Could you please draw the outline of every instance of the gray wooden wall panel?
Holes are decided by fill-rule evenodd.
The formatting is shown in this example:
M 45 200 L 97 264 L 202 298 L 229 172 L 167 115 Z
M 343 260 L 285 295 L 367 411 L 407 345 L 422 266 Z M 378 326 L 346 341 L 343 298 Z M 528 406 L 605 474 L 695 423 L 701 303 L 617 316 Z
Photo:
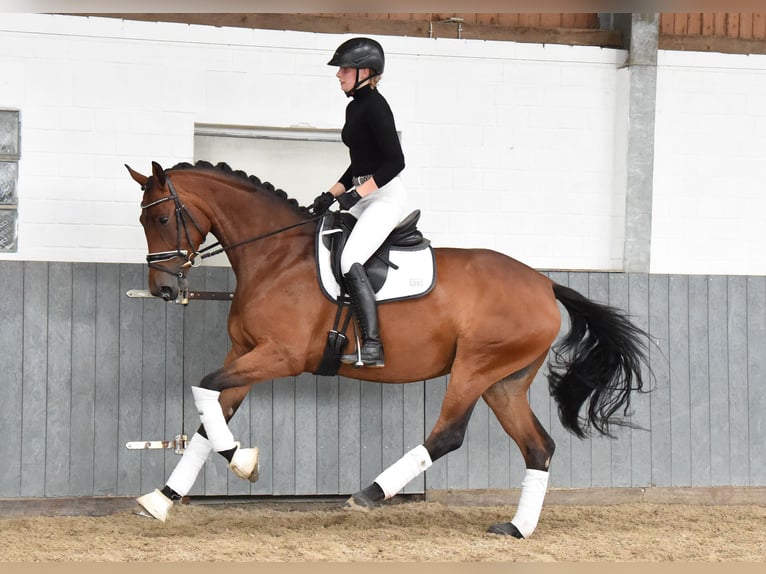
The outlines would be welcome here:
M 18 491 L 21 473 L 22 419 L 22 401 L 23 391 L 22 368 L 22 336 L 24 323 L 23 308 L 23 300 L 14 294 L 23 292 L 23 264 L 13 262 L 0 276 L 0 319 L 3 325 L 0 334 L 0 373 L 3 373 L 3 382 L 0 386 L 0 459 L 0 496 L 12 496 Z
M 47 399 L 47 380 L 48 360 L 47 355 L 48 311 L 48 267 L 46 263 L 26 262 L 23 266 L 23 290 L 6 292 L 10 295 L 9 301 L 15 299 L 23 310 L 23 335 L 21 339 L 23 348 L 17 350 L 23 355 L 22 406 L 21 449 L 17 454 L 21 461 L 20 491 L 13 496 L 34 497 L 45 497 L 45 480 L 46 424 L 44 418 Z M 4 392 L 5 384 L 1 384 L 0 392 Z M 6 266 L 3 266 L 1 274 L 5 275 Z M 19 429 L 15 429 L 11 436 L 15 436 Z M 6 489 L 12 485 L 4 483 Z
M 200 424 L 189 388 L 221 364 L 230 346 L 225 331 L 228 303 L 192 301 L 187 308 L 155 300 L 126 298 L 125 290 L 144 287 L 147 273 L 143 265 L 0 262 L 3 355 L 0 359 L 0 430 L 6 439 L 0 445 L 0 497 L 27 497 L 133 495 L 161 486 L 179 459 L 172 451 L 129 451 L 123 447 L 128 440 L 171 439 L 182 431 L 191 436 Z M 576 439 L 562 429 L 541 369 L 529 392 L 530 404 L 557 444 L 550 481 L 551 487 L 765 485 L 766 481 L 766 285 L 765 277 L 686 276 L 608 273 L 550 272 L 548 276 L 598 301 L 626 310 L 637 324 L 651 333 L 649 353 L 655 377 L 653 394 L 635 397 L 631 406 L 635 421 L 649 430 L 615 427 L 616 438 Z M 384 468 L 426 438 L 437 418 L 448 377 L 406 385 L 379 385 L 348 378 L 304 375 L 256 384 L 230 424 L 237 440 L 261 449 L 261 479 L 253 484 L 234 478 L 222 458 L 212 454 L 191 493 L 195 495 L 286 495 L 347 494 L 365 486 Z M 523 459 L 486 404 L 478 402 L 462 448 L 440 460 L 404 490 L 519 487 L 524 471 Z M 194 270 L 194 289 L 225 290 L 234 288 L 234 275 L 219 267 Z M 568 329 L 568 318 L 564 312 L 562 330 Z
M 748 327 L 747 331 L 748 347 L 748 404 L 749 410 L 747 418 L 749 422 L 748 436 L 749 440 L 749 482 L 766 483 L 766 277 L 748 277 Z

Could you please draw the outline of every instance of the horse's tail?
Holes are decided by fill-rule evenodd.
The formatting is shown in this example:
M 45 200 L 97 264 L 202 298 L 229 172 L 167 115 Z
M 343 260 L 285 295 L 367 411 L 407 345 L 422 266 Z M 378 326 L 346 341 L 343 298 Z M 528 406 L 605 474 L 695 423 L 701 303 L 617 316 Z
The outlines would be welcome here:
M 611 436 L 609 425 L 636 426 L 614 415 L 618 410 L 623 409 L 623 414 L 628 416 L 632 391 L 642 392 L 644 384 L 641 368 L 641 363 L 647 363 L 647 334 L 635 325 L 620 311 L 612 307 L 594 302 L 568 287 L 554 284 L 553 289 L 555 297 L 567 310 L 571 320 L 571 329 L 553 348 L 553 355 L 548 376 L 551 394 L 559 406 L 559 418 L 566 429 L 581 438 L 588 435 L 591 426 L 601 434 Z M 580 409 L 590 396 L 586 417 L 579 417 Z

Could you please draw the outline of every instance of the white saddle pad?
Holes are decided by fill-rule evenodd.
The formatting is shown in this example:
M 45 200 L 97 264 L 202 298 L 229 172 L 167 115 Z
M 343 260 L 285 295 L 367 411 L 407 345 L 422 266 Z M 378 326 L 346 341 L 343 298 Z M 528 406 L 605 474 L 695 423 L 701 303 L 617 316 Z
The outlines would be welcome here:
M 376 300 L 380 302 L 400 300 L 422 296 L 431 291 L 435 283 L 435 260 L 433 249 L 430 245 L 425 248 L 414 250 L 390 250 L 389 259 L 399 269 L 389 268 L 385 282 L 376 295 Z M 330 251 L 321 239 L 322 234 L 332 233 L 332 230 L 326 231 L 320 228 L 317 237 L 317 261 L 321 288 L 326 296 L 335 303 L 340 293 L 340 287 L 332 272 Z

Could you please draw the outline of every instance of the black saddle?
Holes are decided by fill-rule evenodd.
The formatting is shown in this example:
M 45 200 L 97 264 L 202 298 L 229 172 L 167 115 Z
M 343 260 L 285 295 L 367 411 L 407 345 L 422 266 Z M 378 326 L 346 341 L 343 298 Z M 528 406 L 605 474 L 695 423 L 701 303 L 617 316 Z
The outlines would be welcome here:
M 416 227 L 421 214 L 420 210 L 414 210 L 395 227 L 381 246 L 364 265 L 373 290 L 377 293 L 385 282 L 389 268 L 398 268 L 389 259 L 390 250 L 401 251 L 416 251 L 424 249 L 430 245 L 430 240 L 426 239 Z M 322 240 L 331 253 L 331 267 L 335 278 L 342 286 L 343 280 L 340 268 L 341 254 L 348 238 L 357 221 L 355 217 L 347 212 L 329 212 L 327 216 L 328 220 Z

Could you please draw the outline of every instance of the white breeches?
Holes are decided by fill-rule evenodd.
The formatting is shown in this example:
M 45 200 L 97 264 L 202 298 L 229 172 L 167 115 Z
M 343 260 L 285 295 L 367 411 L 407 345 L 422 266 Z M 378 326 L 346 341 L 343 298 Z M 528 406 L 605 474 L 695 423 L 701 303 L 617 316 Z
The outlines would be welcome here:
M 357 222 L 348 240 L 341 256 L 341 272 L 345 275 L 354 263 L 364 264 L 377 250 L 389 234 L 404 217 L 406 189 L 398 176 L 387 184 L 362 199 L 348 211 L 357 218 Z

